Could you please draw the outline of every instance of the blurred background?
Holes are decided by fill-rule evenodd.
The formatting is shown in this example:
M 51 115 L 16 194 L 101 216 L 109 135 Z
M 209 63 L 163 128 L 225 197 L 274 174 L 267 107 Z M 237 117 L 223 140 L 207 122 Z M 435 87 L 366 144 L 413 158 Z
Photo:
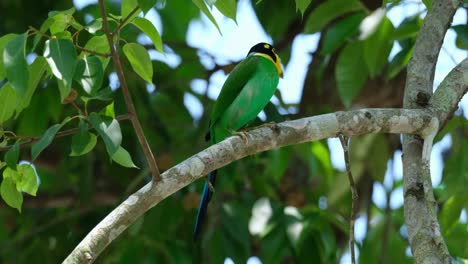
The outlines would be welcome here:
M 237 1 L 236 20 L 225 17 L 214 6 L 211 10 L 220 27 L 222 36 L 212 23 L 190 0 L 160 0 L 146 15 L 162 35 L 165 55 L 156 51 L 149 38 L 132 26 L 124 27 L 120 36 L 129 42 L 138 42 L 148 49 L 154 68 L 153 84 L 145 83 L 122 56 L 125 74 L 138 114 L 161 171 L 166 170 L 208 146 L 204 139 L 212 106 L 227 75 L 246 55 L 251 46 L 259 42 L 274 43 L 285 68 L 285 77 L 279 83 L 279 91 L 252 126 L 267 121 L 277 122 L 342 110 L 369 107 L 402 107 L 406 65 L 427 8 L 421 1 L 353 1 L 362 6 L 320 25 L 331 11 L 323 8 L 324 1 L 313 1 L 302 15 L 292 0 Z M 97 263 L 350 263 L 348 239 L 351 198 L 339 140 L 331 139 L 281 148 L 242 159 L 220 170 L 216 191 L 200 241 L 193 243 L 193 226 L 204 180 L 200 180 L 169 197 L 138 220 L 101 254 Z M 22 214 L 0 202 L 0 263 L 56 263 L 62 261 L 90 230 L 124 199 L 150 180 L 144 156 L 129 122 L 122 121 L 123 144 L 140 170 L 124 168 L 110 161 L 101 141 L 89 155 L 69 158 L 70 138 L 56 139 L 34 163 L 41 184 L 36 197 L 25 196 Z M 359 194 L 356 235 L 359 263 L 412 263 L 403 214 L 403 202 L 400 136 L 379 134 L 352 138 L 351 143 L 351 164 Z M 459 260 L 468 259 L 467 193 L 464 189 L 468 186 L 468 150 L 466 112 L 466 95 L 460 108 L 437 137 L 431 161 L 432 180 L 438 205 L 439 218 L 450 253 Z M 1 0 L 0 35 L 25 32 L 29 26 L 40 28 L 49 11 L 76 8 L 74 19 L 87 26 L 100 16 L 96 0 L 61 1 L 39 0 L 33 4 L 29 1 Z M 19 135 L 40 136 L 51 125 L 76 112 L 72 106 L 59 103 L 56 82 L 45 82 L 36 92 L 30 106 L 18 118 L 7 123 L 6 127 Z M 462 6 L 457 12 L 440 53 L 435 80 L 437 86 L 452 68 L 465 58 L 468 44 L 467 10 Z M 362 43 L 375 57 L 380 56 L 383 62 L 367 68 L 360 55 L 343 66 L 344 52 L 351 49 L 349 43 Z M 111 64 L 103 85 L 112 88 L 116 114 L 126 113 L 119 82 Z M 362 36 L 364 18 L 379 20 L 369 32 L 371 41 Z M 106 9 L 113 14 L 120 14 L 120 1 L 106 1 Z M 79 36 L 80 46 L 84 46 L 92 35 L 84 33 Z M 20 157 L 26 161 L 30 158 L 25 150 Z M 349 90 L 343 91 L 343 83 L 350 83 Z M 41 43 L 35 52 L 42 52 Z M 27 56 L 32 60 L 36 55 L 32 53 Z

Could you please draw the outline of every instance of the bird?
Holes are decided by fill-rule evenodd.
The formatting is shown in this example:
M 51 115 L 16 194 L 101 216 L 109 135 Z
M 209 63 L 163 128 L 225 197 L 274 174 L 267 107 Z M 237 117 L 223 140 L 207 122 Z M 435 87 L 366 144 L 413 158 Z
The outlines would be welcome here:
M 220 93 L 215 103 L 210 117 L 209 130 L 205 138 L 211 145 L 215 144 L 232 135 L 233 132 L 239 130 L 251 121 L 255 119 L 258 115 L 268 103 L 275 92 L 280 78 L 283 78 L 283 70 L 280 59 L 273 46 L 265 42 L 261 42 L 253 46 L 249 51 L 245 59 L 240 62 L 231 72 L 223 85 Z M 194 229 L 194 240 L 197 240 L 202 228 L 203 223 L 206 217 L 208 205 L 212 197 L 216 180 L 217 170 L 208 173 L 207 181 L 204 185 Z

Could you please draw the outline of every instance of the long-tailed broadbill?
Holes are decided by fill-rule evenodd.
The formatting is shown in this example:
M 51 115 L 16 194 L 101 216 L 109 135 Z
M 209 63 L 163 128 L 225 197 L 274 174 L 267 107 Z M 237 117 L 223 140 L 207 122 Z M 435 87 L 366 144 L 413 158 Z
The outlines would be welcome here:
M 272 45 L 265 43 L 258 43 L 251 48 L 246 58 L 237 65 L 232 71 L 223 85 L 212 112 L 210 120 L 209 131 L 206 138 L 212 144 L 216 144 L 232 134 L 232 132 L 244 127 L 247 123 L 255 119 L 257 116 L 268 103 L 275 92 L 279 81 L 279 77 L 282 77 L 283 72 L 280 59 Z M 194 230 L 194 239 L 196 240 L 201 230 L 202 225 L 206 216 L 208 204 L 212 197 L 217 171 L 214 171 L 208 174 L 208 182 L 204 186 Z

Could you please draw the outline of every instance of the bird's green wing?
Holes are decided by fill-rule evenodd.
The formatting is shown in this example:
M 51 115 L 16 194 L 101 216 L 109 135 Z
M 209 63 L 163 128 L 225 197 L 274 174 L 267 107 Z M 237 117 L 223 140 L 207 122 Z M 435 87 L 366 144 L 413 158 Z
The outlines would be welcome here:
M 276 90 L 279 80 L 278 72 L 273 64 L 267 59 L 258 56 L 253 58 L 258 61 L 257 65 L 254 72 L 231 103 L 221 114 L 214 128 L 215 128 L 216 137 L 215 142 L 218 142 L 223 139 L 230 130 L 237 130 L 241 128 L 251 121 L 257 116 L 270 100 Z
M 255 72 L 257 68 L 259 61 L 257 58 L 252 56 L 245 59 L 236 66 L 230 74 L 224 84 L 218 97 L 211 115 L 211 126 L 215 123 L 232 103 L 239 94 L 244 86 Z

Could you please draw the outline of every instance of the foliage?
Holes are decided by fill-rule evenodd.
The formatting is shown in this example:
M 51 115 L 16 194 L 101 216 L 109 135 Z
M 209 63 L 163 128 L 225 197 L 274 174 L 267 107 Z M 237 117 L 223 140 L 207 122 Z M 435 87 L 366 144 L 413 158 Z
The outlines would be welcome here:
M 28 25 L 16 24 L 20 16 L 14 16 L 16 10 L 13 6 L 0 25 L 0 137 L 2 179 L 0 193 L 6 205 L 0 209 L 0 261 L 7 263 L 55 263 L 61 261 L 98 222 L 120 201 L 150 179 L 144 155 L 127 116 L 128 112 L 121 86 L 111 82 L 116 70 L 97 4 L 91 4 L 79 10 L 58 1 L 38 1 L 41 8 L 27 19 Z M 275 150 L 244 159 L 220 170 L 219 183 L 201 241 L 192 242 L 192 230 L 201 190 L 201 181 L 184 189 L 167 199 L 143 216 L 102 254 L 100 260 L 105 263 L 117 262 L 222 263 L 227 256 L 237 263 L 245 263 L 247 258 L 256 255 L 265 263 L 336 263 L 346 254 L 351 199 L 345 174 L 332 166 L 327 142 L 313 142 Z M 212 75 L 220 71 L 229 72 L 230 65 L 205 66 L 198 55 L 210 53 L 187 44 L 186 37 L 189 23 L 203 14 L 222 35 L 223 29 L 212 14 L 215 9 L 236 23 L 238 0 L 194 1 L 190 6 L 184 0 L 122 0 L 105 2 L 113 40 L 121 59 L 125 79 L 135 104 L 137 114 L 162 172 L 207 146 L 203 140 L 213 102 L 206 93 L 193 88 L 193 80 L 203 80 L 208 83 Z M 271 104 L 264 110 L 268 119 L 277 121 L 299 117 L 283 109 L 295 108 L 300 116 L 338 110 L 358 105 L 368 96 L 366 86 L 373 82 L 388 83 L 401 77 L 413 51 L 414 42 L 422 22 L 420 14 L 405 18 L 400 25 L 393 25 L 386 12 L 403 1 L 385 1 L 387 9 L 379 9 L 381 1 L 366 5 L 359 0 L 295 1 L 264 1 L 251 2 L 264 29 L 273 39 L 285 64 L 290 56 L 293 39 L 300 34 L 320 33 L 320 43 L 316 58 L 321 70 L 308 70 L 307 79 L 315 78 L 313 89 L 305 84 L 302 101 L 322 99 L 328 106 L 309 112 L 307 104 L 286 105 L 277 94 L 278 104 Z M 371 135 L 352 140 L 351 153 L 352 165 L 361 198 L 359 212 L 368 219 L 367 231 L 362 241 L 358 241 L 360 263 L 374 263 L 387 254 L 388 262 L 412 262 L 405 250 L 408 244 L 405 232 L 402 207 L 390 208 L 390 196 L 401 190 L 402 181 L 393 179 L 385 190 L 386 206 L 378 206 L 371 200 L 374 185 L 383 185 L 388 162 L 400 143 L 393 137 Z M 439 134 L 451 136 L 454 148 L 448 152 L 443 181 L 436 190 L 442 229 L 450 251 L 454 256 L 466 259 L 468 255 L 465 245 L 467 224 L 459 221 L 461 212 L 468 208 L 466 193 L 463 188 L 468 182 L 466 120 L 456 115 Z M 468 48 L 466 25 L 454 25 L 457 48 Z M 189 95 L 204 106 L 201 118 L 194 118 L 184 100 Z M 149 55 L 154 52 L 181 58 L 181 64 L 175 66 Z M 161 18 L 163 34 L 143 15 L 155 10 Z M 320 92 L 331 89 L 340 103 L 336 104 Z M 17 10 L 27 10 L 32 4 L 19 0 Z M 152 41 L 151 46 L 139 41 L 143 33 Z M 395 44 L 402 49 L 394 56 L 389 53 Z M 254 228 L 254 215 L 261 225 Z M 431 8 L 431 1 L 423 1 L 427 8 Z M 155 89 L 148 89 L 148 84 L 154 84 Z M 328 79 L 334 84 L 325 87 Z

